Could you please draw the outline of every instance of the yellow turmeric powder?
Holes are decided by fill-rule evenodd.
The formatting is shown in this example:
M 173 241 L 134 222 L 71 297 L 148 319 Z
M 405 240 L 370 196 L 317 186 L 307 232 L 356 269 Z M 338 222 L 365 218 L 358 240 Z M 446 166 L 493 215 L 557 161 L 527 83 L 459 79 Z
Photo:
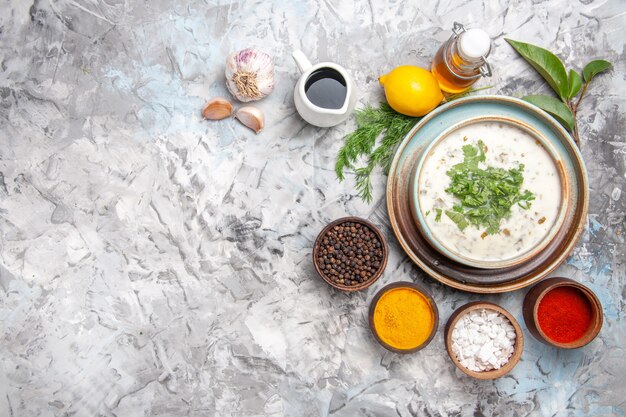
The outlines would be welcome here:
M 385 292 L 378 301 L 375 307 L 373 318 L 374 326 L 379 337 L 382 341 L 395 348 L 405 350 L 416 348 L 421 345 L 429 338 L 434 326 L 434 312 L 428 299 L 421 293 L 413 288 L 399 287 Z

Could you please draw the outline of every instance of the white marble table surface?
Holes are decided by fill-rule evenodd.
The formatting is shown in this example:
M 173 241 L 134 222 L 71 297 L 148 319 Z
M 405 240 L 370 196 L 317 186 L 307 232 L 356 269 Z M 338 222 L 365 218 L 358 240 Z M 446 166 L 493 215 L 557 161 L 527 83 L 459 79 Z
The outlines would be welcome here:
M 624 31 L 626 4 L 622 1 L 402 1 L 354 0 L 264 1 L 3 0 L 0 11 L 0 416 L 509 416 L 625 416 L 626 180 Z M 495 381 L 473 381 L 455 368 L 443 348 L 443 324 L 454 308 L 468 301 L 489 300 L 505 306 L 522 322 L 521 307 L 526 290 L 487 297 L 449 289 L 427 277 L 404 254 L 387 225 L 383 173 L 376 173 L 374 202 L 370 206 L 356 198 L 352 178 L 339 184 L 332 169 L 343 136 L 354 128 L 354 119 L 330 130 L 308 126 L 295 111 L 292 92 L 298 73 L 290 52 L 299 47 L 314 61 L 331 60 L 346 66 L 359 87 L 359 105 L 379 102 L 383 96 L 376 77 L 401 64 L 427 65 L 455 20 L 485 28 L 496 41 L 491 60 L 495 73 L 488 92 L 515 96 L 548 91 L 548 87 L 504 42 L 504 36 L 547 46 L 579 71 L 587 60 L 603 58 L 616 63 L 613 71 L 596 79 L 581 110 L 582 151 L 589 173 L 591 201 L 587 226 L 572 256 L 552 275 L 569 276 L 590 286 L 602 300 L 606 322 L 599 337 L 583 349 L 562 352 L 539 343 L 528 332 L 522 362 L 507 376 Z M 383 277 L 367 291 L 349 295 L 332 290 L 315 275 L 310 258 L 314 237 L 328 221 L 348 214 L 365 217 L 384 227 L 390 242 L 391 258 Z M 385 284 L 401 280 L 417 281 L 433 292 L 442 318 L 435 340 L 420 353 L 402 356 L 385 351 L 370 336 L 366 314 L 372 295 Z M 226 94 L 223 75 L 226 54 L 248 46 L 258 46 L 275 57 L 277 88 L 259 104 L 267 116 L 267 128 L 258 136 L 232 120 L 210 123 L 199 117 L 207 98 Z

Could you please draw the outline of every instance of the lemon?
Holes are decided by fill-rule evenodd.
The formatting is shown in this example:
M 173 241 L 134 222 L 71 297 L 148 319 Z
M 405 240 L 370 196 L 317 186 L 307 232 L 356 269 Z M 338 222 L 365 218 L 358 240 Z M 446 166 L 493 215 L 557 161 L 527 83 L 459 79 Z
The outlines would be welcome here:
M 403 114 L 416 117 L 423 116 L 431 111 L 439 105 L 444 98 L 437 81 L 430 71 L 424 69 L 416 66 L 405 65 L 397 67 L 387 74 L 379 77 L 379 82 L 383 86 L 388 104 L 396 111 Z

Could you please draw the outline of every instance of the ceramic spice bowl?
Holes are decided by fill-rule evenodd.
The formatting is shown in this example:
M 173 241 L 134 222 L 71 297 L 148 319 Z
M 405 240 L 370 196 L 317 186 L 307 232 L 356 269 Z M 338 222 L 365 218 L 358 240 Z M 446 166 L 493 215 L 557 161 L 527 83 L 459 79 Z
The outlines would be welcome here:
M 371 302 L 368 316 L 371 331 L 375 339 L 384 347 L 392 352 L 405 354 L 419 351 L 429 344 L 437 331 L 439 320 L 438 309 L 431 295 L 422 287 L 412 282 L 395 282 L 385 286 L 378 291 Z
M 371 286 L 382 274 L 387 264 L 388 256 L 388 249 L 386 239 L 378 228 L 372 223 L 367 220 L 356 217 L 345 217 L 336 220 L 327 225 L 319 234 L 314 244 L 312 256 L 315 268 L 320 277 L 334 288 L 348 292 L 358 291 Z
M 521 328 L 515 318 L 505 309 L 495 304 L 487 302 L 471 302 L 462 306 L 453 312 L 446 324 L 445 331 L 445 343 L 447 351 L 454 364 L 464 373 L 474 378 L 482 380 L 493 379 L 499 378 L 512 370 L 520 360 L 524 345 L 524 337 Z M 514 331 L 515 335 L 514 340 L 509 339 L 512 343 L 512 351 L 510 356 L 502 366 L 496 369 L 477 371 L 470 369 L 462 364 L 462 360 L 457 355 L 454 350 L 453 345 L 456 339 L 453 338 L 453 331 L 457 327 L 457 323 L 464 320 L 468 314 L 472 317 L 479 315 L 490 315 L 502 318 L 492 320 L 502 322 L 496 326 L 505 326 L 505 332 L 510 333 Z M 477 356 L 488 361 L 492 352 L 482 352 L 486 349 L 488 351 L 492 344 L 490 343 L 479 347 L 476 351 Z M 482 329 L 486 328 L 489 329 L 489 325 L 479 324 L 480 328 L 480 332 L 487 333 Z M 486 330 L 491 334 L 493 330 Z M 492 314 L 495 312 L 499 313 L 499 315 Z M 476 330 L 470 329 L 469 333 Z M 497 345 L 494 349 L 500 349 Z M 471 353 L 468 349 L 465 353 Z M 510 326 L 507 325 L 507 319 Z M 507 350 L 502 348 L 503 351 Z
M 603 321 L 603 315 L 601 303 L 595 294 L 587 287 L 569 278 L 555 277 L 544 280 L 534 286 L 526 295 L 523 306 L 523 314 L 526 325 L 531 334 L 541 342 L 558 348 L 573 349 L 581 347 L 589 343 L 599 334 Z

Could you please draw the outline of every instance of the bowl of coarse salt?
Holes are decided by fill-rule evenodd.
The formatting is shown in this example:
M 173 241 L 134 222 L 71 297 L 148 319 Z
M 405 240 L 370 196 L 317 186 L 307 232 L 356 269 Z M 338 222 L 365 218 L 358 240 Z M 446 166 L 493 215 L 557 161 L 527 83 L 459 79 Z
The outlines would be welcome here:
M 516 319 L 507 311 L 498 305 L 487 302 L 472 302 L 459 307 L 450 317 L 445 328 L 445 340 L 447 352 L 454 363 L 461 371 L 470 376 L 479 379 L 495 379 L 507 374 L 518 362 L 522 354 L 524 342 L 523 333 Z

